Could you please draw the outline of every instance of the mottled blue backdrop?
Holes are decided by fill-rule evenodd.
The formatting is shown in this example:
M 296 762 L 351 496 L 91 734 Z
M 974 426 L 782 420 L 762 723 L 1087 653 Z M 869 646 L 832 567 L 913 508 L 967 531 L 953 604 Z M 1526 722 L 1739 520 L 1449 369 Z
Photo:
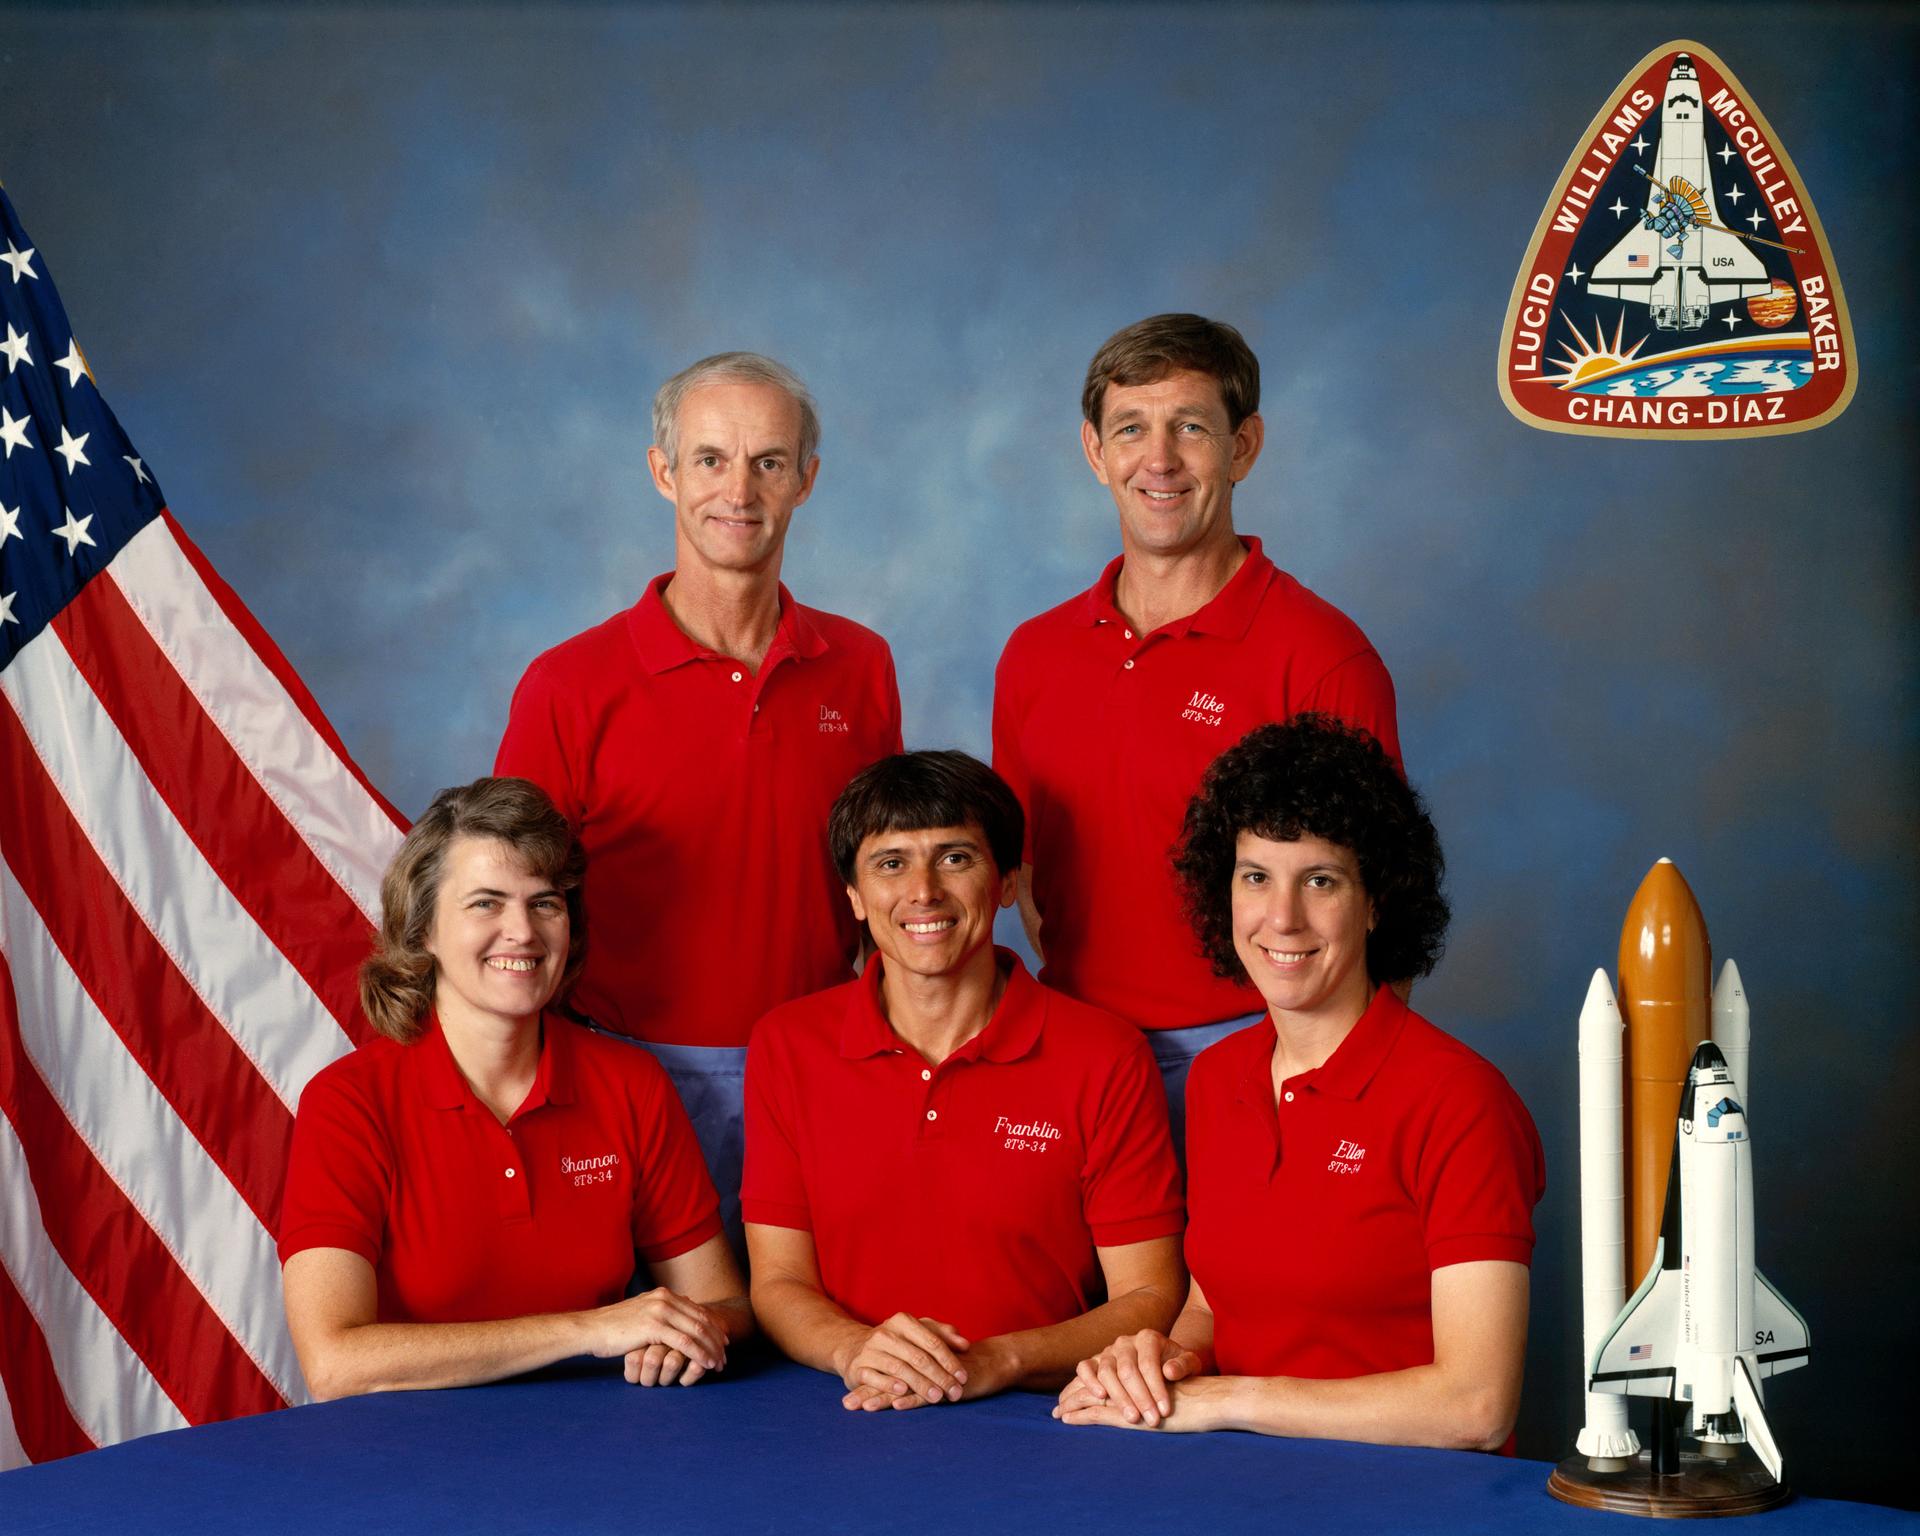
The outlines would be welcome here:
M 659 379 L 701 353 L 745 346 L 794 363 L 824 404 L 824 469 L 789 543 L 789 585 L 886 633 L 898 655 L 909 743 L 987 748 L 992 661 L 1015 623 L 1083 587 L 1117 546 L 1111 505 L 1080 460 L 1076 399 L 1087 356 L 1117 325 L 1186 307 L 1235 321 L 1263 355 L 1269 447 L 1237 510 L 1278 561 L 1360 621 L 1397 677 L 1408 768 L 1430 798 L 1451 858 L 1456 930 L 1422 1008 L 1502 1065 L 1527 1099 L 1549 1148 L 1521 1450 L 1558 1457 L 1579 1413 L 1574 1021 L 1592 967 L 1611 964 L 1625 902 L 1655 857 L 1678 861 L 1751 993 L 1762 1263 L 1814 1328 L 1813 1367 L 1778 1384 L 1769 1413 L 1804 1490 L 1911 1502 L 1888 1465 L 1914 1423 L 1916 961 L 1915 260 L 1915 12 L 1855 5 L 926 6 L 10 8 L 0 13 L 0 173 L 58 281 L 100 383 L 183 521 L 283 645 L 370 774 L 405 811 L 489 767 L 512 685 L 533 653 L 624 605 L 672 558 L 670 512 L 645 480 L 646 405 Z M 1511 282 L 1556 174 L 1601 101 L 1643 53 L 1688 36 L 1722 56 L 1784 140 L 1822 216 L 1859 339 L 1860 393 L 1837 424 L 1801 436 L 1686 446 L 1568 438 L 1519 426 L 1497 398 L 1494 348 Z

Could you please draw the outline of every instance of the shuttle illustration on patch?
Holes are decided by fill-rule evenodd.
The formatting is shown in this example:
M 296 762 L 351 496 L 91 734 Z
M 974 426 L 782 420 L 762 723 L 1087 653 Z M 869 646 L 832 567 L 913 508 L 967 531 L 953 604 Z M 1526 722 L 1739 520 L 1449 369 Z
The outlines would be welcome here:
M 1570 157 L 1538 222 L 1516 280 L 1501 336 L 1498 385 L 1509 410 L 1528 425 L 1565 433 L 1666 438 L 1747 436 L 1810 430 L 1837 418 L 1854 395 L 1858 367 L 1844 295 L 1814 205 L 1776 132 L 1722 60 L 1698 43 L 1676 40 L 1643 58 L 1602 107 Z

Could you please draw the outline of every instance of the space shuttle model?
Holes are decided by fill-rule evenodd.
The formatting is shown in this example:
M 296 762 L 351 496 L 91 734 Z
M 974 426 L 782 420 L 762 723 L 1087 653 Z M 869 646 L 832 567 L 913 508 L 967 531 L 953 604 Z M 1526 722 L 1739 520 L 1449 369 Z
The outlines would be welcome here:
M 1603 969 L 1593 975 L 1579 1022 L 1580 1137 L 1586 1416 L 1576 1449 L 1594 1474 L 1628 1473 L 1641 1446 L 1626 1416 L 1628 1395 L 1659 1398 L 1649 1472 L 1678 1475 L 1680 1422 L 1707 1458 L 1729 1460 L 1747 1442 L 1778 1484 L 1783 1466 L 1762 1408 L 1761 1380 L 1807 1362 L 1810 1344 L 1806 1322 L 1756 1269 L 1748 1075 L 1750 1012 L 1736 965 L 1727 960 L 1709 997 L 1710 953 L 1701 909 L 1675 865 L 1663 858 L 1647 874 L 1629 908 L 1620 939 L 1618 996 Z
M 1762 261 L 1740 238 L 1721 226 L 1713 193 L 1700 80 L 1690 57 L 1677 55 L 1664 90 L 1653 170 L 1648 174 L 1647 201 L 1642 219 L 1596 263 L 1586 285 L 1588 293 L 1645 305 L 1655 329 L 1693 331 L 1705 326 L 1711 305 L 1769 293 L 1772 282 Z
M 1776 1481 L 1781 1481 L 1782 1461 L 1761 1407 L 1760 1379 L 1807 1363 L 1810 1336 L 1805 1321 L 1754 1266 L 1751 1144 L 1739 1088 L 1719 1047 L 1707 1040 L 1696 1049 L 1680 1104 L 1673 1176 L 1652 1267 L 1589 1363 L 1593 1390 L 1668 1398 L 1691 1409 L 1689 1432 L 1704 1448 L 1748 1442 Z

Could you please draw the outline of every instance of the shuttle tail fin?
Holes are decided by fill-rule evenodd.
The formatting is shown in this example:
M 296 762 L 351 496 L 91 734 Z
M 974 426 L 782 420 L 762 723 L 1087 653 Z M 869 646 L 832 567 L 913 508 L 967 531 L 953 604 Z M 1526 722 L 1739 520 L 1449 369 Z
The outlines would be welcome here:
M 1732 1380 L 1733 1403 L 1747 1441 L 1777 1483 L 1782 1481 L 1783 1462 L 1762 1409 L 1757 1387 L 1744 1356 L 1736 1359 Z

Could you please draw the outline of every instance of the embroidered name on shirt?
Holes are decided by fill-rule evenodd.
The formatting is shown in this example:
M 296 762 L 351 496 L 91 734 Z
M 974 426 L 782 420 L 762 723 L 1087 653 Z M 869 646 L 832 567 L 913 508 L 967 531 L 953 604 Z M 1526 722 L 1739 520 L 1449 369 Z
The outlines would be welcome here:
M 1181 711 L 1181 718 L 1212 727 L 1220 726 L 1226 706 L 1218 697 L 1204 690 L 1196 690 L 1185 708 Z
M 996 1117 L 995 1133 L 1003 1135 L 1003 1148 L 1011 1150 L 1045 1153 L 1052 1142 L 1062 1139 L 1062 1131 L 1046 1119 L 1035 1122 L 1015 1122 L 1003 1115 Z
M 1329 1172 L 1345 1175 L 1359 1173 L 1366 1154 L 1366 1149 L 1349 1140 L 1342 1139 L 1326 1166 Z
M 822 733 L 850 733 L 850 724 L 840 711 L 822 704 L 819 708 L 818 730 Z
M 613 1182 L 620 1160 L 617 1154 L 609 1153 L 596 1156 L 579 1158 L 563 1155 L 560 1161 L 561 1172 L 571 1176 L 571 1182 L 576 1187 Z

